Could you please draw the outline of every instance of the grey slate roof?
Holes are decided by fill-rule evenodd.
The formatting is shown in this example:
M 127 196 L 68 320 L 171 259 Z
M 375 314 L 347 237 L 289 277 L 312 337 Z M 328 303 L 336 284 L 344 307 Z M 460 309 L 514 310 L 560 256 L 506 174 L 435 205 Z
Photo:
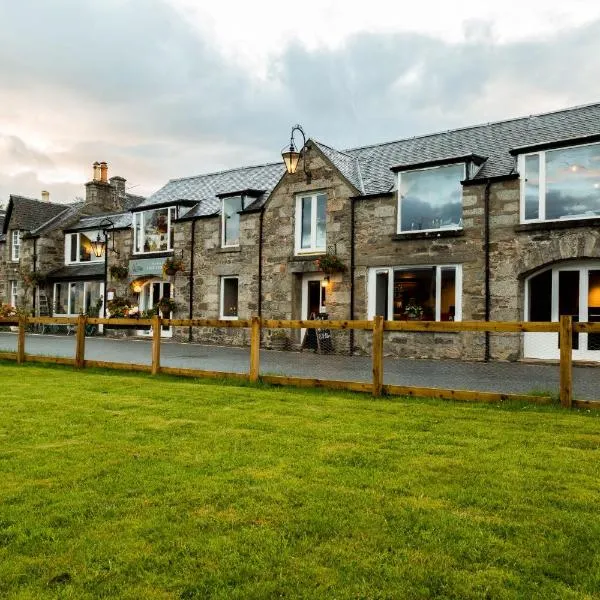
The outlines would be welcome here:
M 101 262 L 93 262 L 74 265 L 69 265 L 61 267 L 49 273 L 48 278 L 52 280 L 71 280 L 97 278 L 104 278 L 104 261 Z
M 265 190 L 264 200 L 280 179 L 284 172 L 285 168 L 282 162 L 256 166 L 246 167 L 191 177 L 170 180 L 167 184 L 140 204 L 138 208 L 146 207 L 181 200 L 196 201 L 200 203 L 186 214 L 184 218 L 216 214 L 220 209 L 220 202 L 216 195 L 250 189 Z
M 344 152 L 358 160 L 366 195 L 388 191 L 394 186 L 394 175 L 389 169 L 394 166 L 431 161 L 443 158 L 474 153 L 488 158 L 474 179 L 509 175 L 516 170 L 515 158 L 508 152 L 514 148 L 581 137 L 600 133 L 600 103 L 548 113 L 458 129 L 381 144 L 350 149 Z
M 362 194 L 364 194 L 364 187 L 362 179 L 361 170 L 358 158 L 345 152 L 341 152 L 313 139 L 313 142 L 336 167 L 349 182 Z
M 68 205 L 52 203 L 39 200 L 16 195 L 11 195 L 7 209 L 7 213 L 3 225 L 3 231 L 5 234 L 10 224 L 10 229 L 18 229 L 28 231 L 34 230 L 61 213 L 68 209 Z
M 111 228 L 111 224 L 106 221 L 108 220 L 112 221 L 114 228 L 129 228 L 132 224 L 132 212 L 125 212 L 121 213 L 110 213 L 91 216 L 83 216 L 73 223 L 69 224 L 68 230 L 85 230 L 103 228 Z
M 77 218 L 79 212 L 84 205 L 84 202 L 72 203 L 74 204 L 64 205 L 66 210 L 44 223 L 39 227 L 30 231 L 28 236 L 37 236 L 46 235 L 54 231 L 63 229 L 68 226 L 71 222 Z
M 135 194 L 126 193 L 123 199 L 123 210 L 128 211 L 136 207 L 146 200 L 145 196 L 133 195 Z

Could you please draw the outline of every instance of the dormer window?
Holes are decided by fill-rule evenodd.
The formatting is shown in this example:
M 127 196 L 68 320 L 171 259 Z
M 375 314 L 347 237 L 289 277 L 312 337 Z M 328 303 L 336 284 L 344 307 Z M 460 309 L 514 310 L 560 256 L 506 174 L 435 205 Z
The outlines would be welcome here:
M 452 164 L 398 172 L 397 176 L 398 202 L 398 222 L 397 229 L 398 233 L 408 233 L 418 231 L 458 230 L 462 228 L 462 182 L 466 175 L 466 166 L 464 162 Z
M 176 211 L 175 207 L 166 207 L 133 213 L 134 245 L 134 253 L 139 254 L 169 251 L 173 249 L 173 235 L 172 222 L 176 215 Z
M 521 175 L 521 222 L 528 222 L 591 218 L 600 216 L 600 144 L 597 143 L 523 154 L 519 156 L 519 171 Z
M 326 218 L 327 196 L 323 193 L 313 193 L 299 195 L 296 200 L 296 254 L 309 253 L 321 253 L 326 251 Z
M 240 212 L 246 208 L 250 199 L 240 195 L 222 198 L 222 247 L 235 247 L 239 246 L 240 230 Z
M 97 229 L 92 231 L 80 232 L 67 234 L 65 238 L 65 264 L 71 264 L 85 262 L 103 262 L 104 256 L 96 257 L 92 250 L 91 242 L 97 240 L 98 234 L 103 239 L 103 233 Z

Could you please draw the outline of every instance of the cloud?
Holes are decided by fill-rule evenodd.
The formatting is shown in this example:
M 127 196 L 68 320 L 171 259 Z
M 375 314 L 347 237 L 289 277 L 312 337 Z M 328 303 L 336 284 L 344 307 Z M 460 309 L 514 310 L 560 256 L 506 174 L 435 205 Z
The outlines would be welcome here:
M 309 135 L 340 148 L 366 144 L 600 100 L 600 20 L 543 37 L 499 44 L 491 21 L 469 21 L 463 40 L 453 41 L 420 33 L 356 33 L 335 46 L 308 48 L 291 40 L 260 74 L 222 54 L 207 33 L 202 33 L 164 0 L 54 0 L 7 3 L 0 10 L 0 72 L 4 73 L 0 96 L 0 192 L 5 200 L 7 191 L 32 195 L 49 186 L 55 199 L 63 193 L 65 202 L 82 193 L 94 160 L 109 160 L 111 173 L 125 176 L 135 192 L 148 194 L 171 178 L 242 165 L 279 160 L 279 150 L 285 145 L 291 125 L 300 121 Z

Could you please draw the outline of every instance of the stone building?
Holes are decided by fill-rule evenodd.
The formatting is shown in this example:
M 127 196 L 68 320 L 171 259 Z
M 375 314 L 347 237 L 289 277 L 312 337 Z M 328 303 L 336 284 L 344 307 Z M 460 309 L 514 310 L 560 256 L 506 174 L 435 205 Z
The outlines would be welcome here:
M 583 321 L 600 321 L 600 103 L 549 113 L 340 151 L 313 139 L 306 142 L 298 170 L 289 174 L 281 162 L 172 180 L 154 194 L 127 210 L 111 210 L 108 227 L 102 210 L 61 227 L 65 236 L 110 229 L 103 260 L 87 267 L 106 288 L 108 298 L 125 299 L 131 311 L 151 311 L 169 296 L 176 303 L 161 312 L 181 318 L 245 319 L 255 315 L 280 319 L 304 319 L 325 313 L 332 319 L 370 319 L 379 313 L 389 320 L 557 320 L 562 313 Z M 502 335 L 398 332 L 386 334 L 385 351 L 396 356 L 485 359 L 558 358 L 557 334 Z M 228 344 L 247 344 L 247 333 L 244 329 L 166 330 L 162 334 L 192 341 Z M 336 352 L 369 351 L 370 335 L 360 332 L 333 332 Z M 600 360 L 600 338 L 580 333 L 575 342 L 575 359 Z M 287 331 L 288 347 L 297 347 L 304 340 L 302 331 Z M 326 272 L 317 259 L 324 258 L 343 266 L 334 273 Z M 162 267 L 167 258 L 178 264 L 176 274 L 166 275 Z M 125 273 L 123 280 L 113 277 L 111 266 Z M 263 344 L 271 345 L 271 332 L 264 332 Z

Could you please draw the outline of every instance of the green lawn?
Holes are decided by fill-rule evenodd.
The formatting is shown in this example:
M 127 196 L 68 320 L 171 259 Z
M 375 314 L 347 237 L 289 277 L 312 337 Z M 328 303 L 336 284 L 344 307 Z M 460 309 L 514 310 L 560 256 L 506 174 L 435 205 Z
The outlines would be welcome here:
M 374 400 L 366 395 L 244 386 L 141 375 L 0 364 L 0 598 L 401 598 L 541 598 L 545 599 L 596 598 L 600 587 L 600 414 L 566 411 L 553 407 L 472 405 L 426 400 Z

